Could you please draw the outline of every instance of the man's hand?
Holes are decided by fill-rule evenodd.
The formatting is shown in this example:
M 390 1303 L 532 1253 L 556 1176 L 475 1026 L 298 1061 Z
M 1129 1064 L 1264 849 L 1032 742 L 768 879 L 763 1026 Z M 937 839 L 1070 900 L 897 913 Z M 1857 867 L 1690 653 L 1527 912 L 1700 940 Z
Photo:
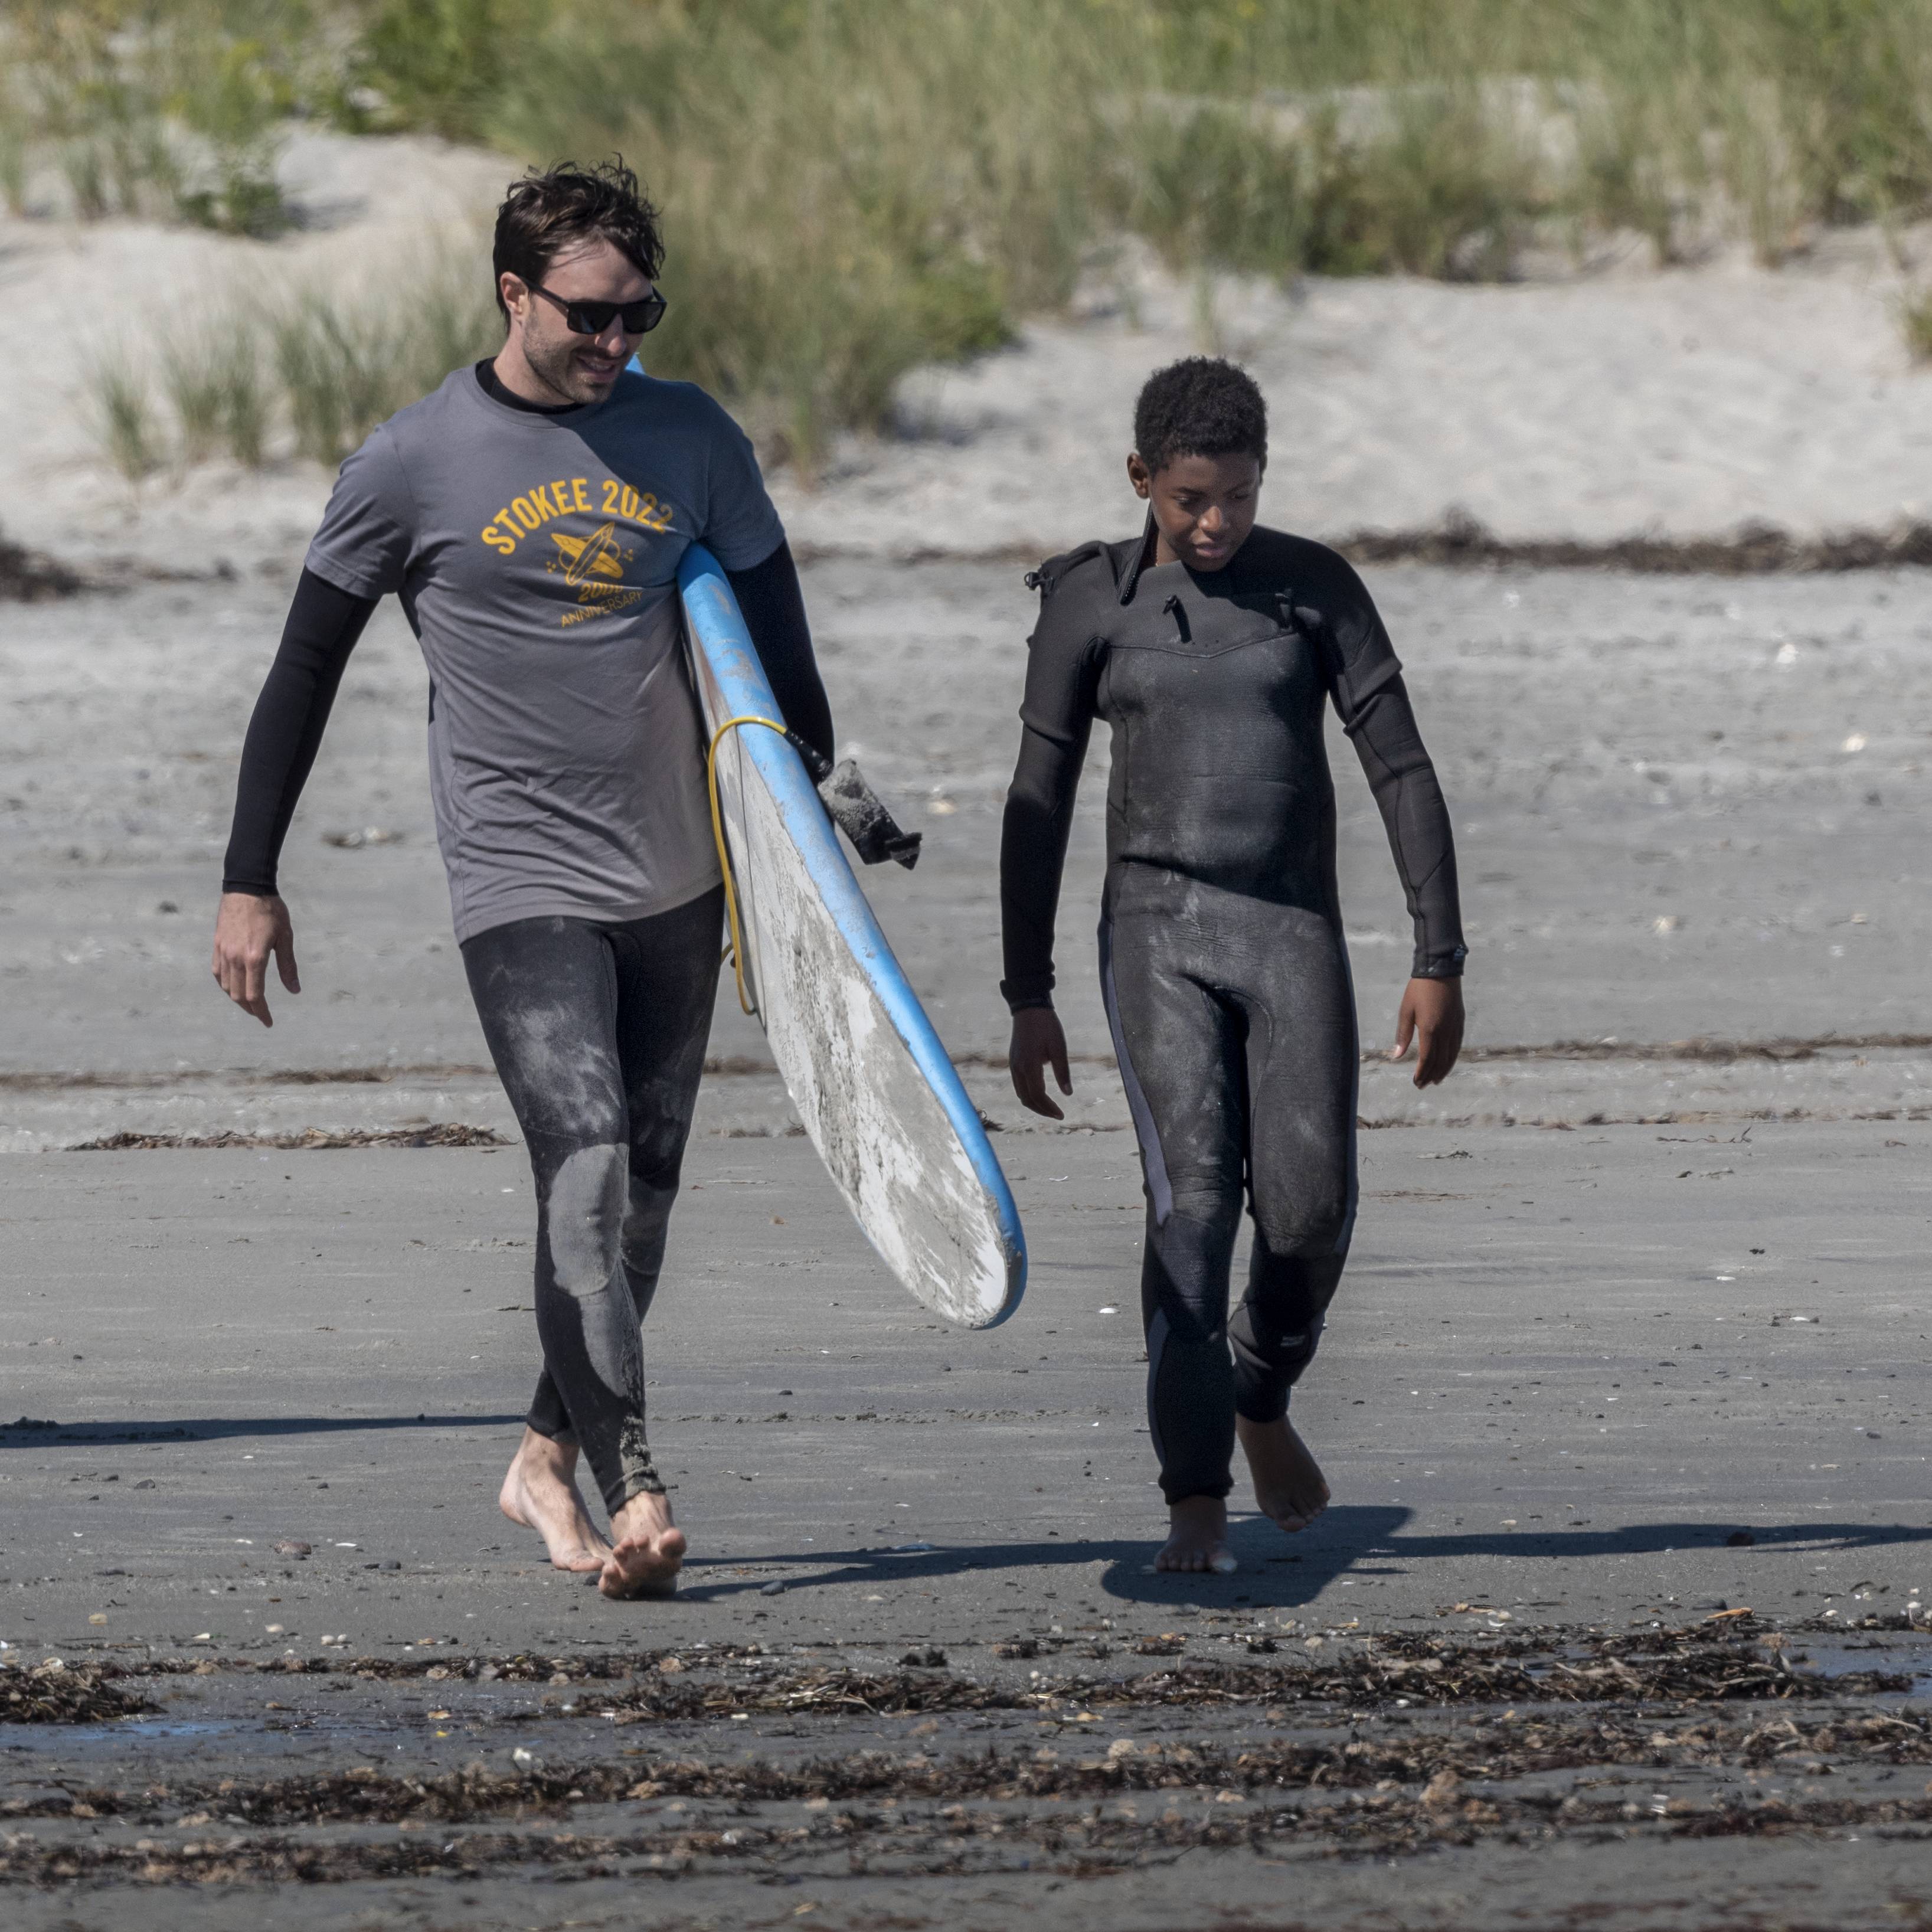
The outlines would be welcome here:
M 262 897 L 245 892 L 224 892 L 219 903 L 212 965 L 214 976 L 228 996 L 267 1028 L 274 1024 L 266 998 L 266 964 L 272 953 L 275 958 L 282 983 L 292 994 L 301 992 L 289 911 L 280 896 Z
M 1048 1095 L 1045 1080 L 1045 1066 L 1051 1063 L 1060 1093 L 1070 1095 L 1072 1090 L 1065 1036 L 1058 1016 L 1051 1007 L 1026 1007 L 1014 1014 L 1010 1053 L 1010 1070 L 1015 1092 L 1027 1109 L 1056 1120 L 1064 1118 L 1062 1110 Z
M 1399 1008 L 1396 1042 L 1387 1058 L 1398 1061 L 1406 1055 L 1412 1039 L 1420 1036 L 1414 1084 L 1420 1089 L 1442 1081 L 1453 1069 L 1460 1050 L 1466 1024 L 1460 979 L 1418 978 L 1408 981 Z

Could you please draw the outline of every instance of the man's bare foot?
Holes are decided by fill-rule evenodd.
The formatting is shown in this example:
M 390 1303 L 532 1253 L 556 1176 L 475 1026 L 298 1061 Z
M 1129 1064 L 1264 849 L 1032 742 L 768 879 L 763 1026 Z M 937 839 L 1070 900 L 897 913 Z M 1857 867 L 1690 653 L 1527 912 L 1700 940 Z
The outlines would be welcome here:
M 1226 1544 L 1226 1514 L 1225 1503 L 1218 1498 L 1195 1496 L 1170 1506 L 1171 1529 L 1169 1538 L 1156 1556 L 1154 1567 L 1157 1571 L 1228 1574 L 1239 1567 Z
M 557 1443 L 528 1427 L 508 1470 L 500 1495 L 500 1508 L 512 1521 L 538 1531 L 544 1539 L 551 1564 L 562 1570 L 581 1573 L 601 1570 L 610 1556 L 610 1546 L 590 1520 L 576 1483 L 577 1445 Z
M 1306 1528 L 1327 1507 L 1330 1492 L 1317 1462 L 1286 1416 L 1271 1424 L 1258 1424 L 1237 1415 L 1237 1435 L 1249 1462 L 1258 1508 L 1284 1530 L 1292 1533 Z
M 602 1594 L 613 1599 L 669 1596 L 674 1593 L 676 1578 L 688 1545 L 684 1533 L 674 1525 L 668 1496 L 660 1492 L 643 1492 L 634 1496 L 613 1516 L 613 1549 L 604 1564 L 598 1586 Z

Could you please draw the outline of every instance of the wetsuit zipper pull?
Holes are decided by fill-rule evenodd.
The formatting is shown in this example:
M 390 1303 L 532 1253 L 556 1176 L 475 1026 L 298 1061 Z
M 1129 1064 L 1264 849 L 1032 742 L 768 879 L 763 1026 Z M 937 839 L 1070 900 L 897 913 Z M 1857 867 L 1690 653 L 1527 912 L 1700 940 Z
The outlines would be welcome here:
M 1184 643 L 1191 642 L 1191 632 L 1184 606 L 1178 593 L 1170 593 L 1162 607 L 1164 612 L 1174 618 L 1179 640 Z

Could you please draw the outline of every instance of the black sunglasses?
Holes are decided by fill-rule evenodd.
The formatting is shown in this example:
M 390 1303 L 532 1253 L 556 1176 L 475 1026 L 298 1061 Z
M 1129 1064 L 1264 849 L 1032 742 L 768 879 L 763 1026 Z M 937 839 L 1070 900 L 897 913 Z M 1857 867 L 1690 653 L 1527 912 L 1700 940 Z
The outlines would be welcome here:
M 651 332 L 662 321 L 668 308 L 667 298 L 656 291 L 635 303 L 622 304 L 604 301 L 566 302 L 536 284 L 526 284 L 531 292 L 541 296 L 563 313 L 568 329 L 579 334 L 594 337 L 604 332 L 614 317 L 620 316 L 625 334 L 638 336 Z

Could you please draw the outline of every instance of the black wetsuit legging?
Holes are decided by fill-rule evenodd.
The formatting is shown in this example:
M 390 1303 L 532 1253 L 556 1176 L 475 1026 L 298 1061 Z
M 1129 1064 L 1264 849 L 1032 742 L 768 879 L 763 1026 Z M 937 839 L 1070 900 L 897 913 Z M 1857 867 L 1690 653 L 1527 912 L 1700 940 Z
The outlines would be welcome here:
M 1147 1213 L 1142 1286 L 1152 1436 L 1167 1500 L 1228 1495 L 1235 1415 L 1274 1421 L 1315 1352 L 1344 1264 L 1354 1216 L 1358 1040 L 1334 868 L 1334 806 L 1322 731 L 1330 700 L 1354 742 L 1385 821 L 1416 927 L 1416 974 L 1453 977 L 1463 958 L 1448 815 L 1385 633 L 1359 578 L 1324 546 L 1258 528 L 1225 570 L 1210 576 L 1147 563 L 1150 542 L 1090 546 L 1042 567 L 1041 619 L 1030 642 L 1022 752 L 1006 811 L 1001 862 L 1007 1000 L 1015 1009 L 1052 1004 L 1053 922 L 1076 788 L 1093 718 L 1105 718 L 1114 733 L 1100 955 L 1103 994 L 1142 1158 Z M 1231 1322 L 1229 1267 L 1244 1197 L 1256 1224 L 1249 1284 Z
M 1118 1058 L 1142 1154 L 1147 1208 L 1140 1294 L 1148 1346 L 1149 1424 L 1168 1500 L 1228 1493 L 1234 1414 L 1270 1422 L 1286 1412 L 1289 1388 L 1312 1358 L 1344 1265 L 1354 1218 L 1356 1033 L 1347 963 L 1340 931 L 1321 915 L 1268 903 L 1166 872 L 1129 866 L 1110 878 L 1100 932 L 1102 982 Z M 1255 1223 L 1246 1292 L 1229 1322 L 1230 1268 L 1245 1195 Z
M 610 1510 L 640 1492 L 663 1490 L 647 1444 L 640 1324 L 655 1293 L 703 1066 L 719 964 L 722 887 L 653 917 L 614 925 L 565 917 L 526 919 L 487 930 L 463 944 L 462 955 L 485 1036 L 529 1149 L 538 1202 L 534 1306 L 544 1362 L 527 1421 L 542 1436 L 578 1443 Z

